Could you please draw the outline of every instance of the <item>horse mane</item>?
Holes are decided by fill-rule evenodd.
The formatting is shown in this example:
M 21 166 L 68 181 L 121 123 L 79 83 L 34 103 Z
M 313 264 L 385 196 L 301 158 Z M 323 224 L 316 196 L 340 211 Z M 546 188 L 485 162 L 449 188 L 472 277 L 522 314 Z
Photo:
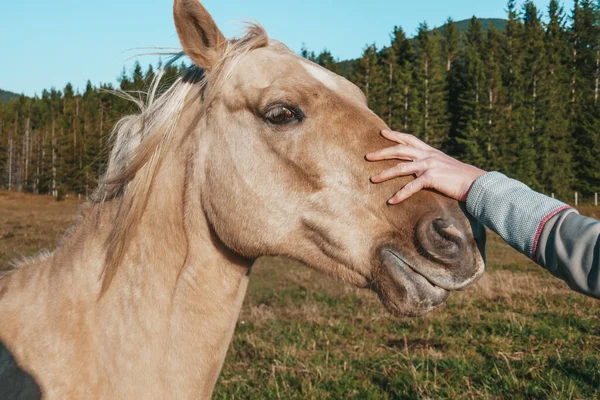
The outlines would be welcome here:
M 116 94 L 136 103 L 140 110 L 138 114 L 126 116 L 117 123 L 112 133 L 113 147 L 109 157 L 106 172 L 93 196 L 92 201 L 101 205 L 108 200 L 116 199 L 120 201 L 112 229 L 106 241 L 106 258 L 102 274 L 102 286 L 101 295 L 107 290 L 127 250 L 128 239 L 134 235 L 136 227 L 145 210 L 147 199 L 152 187 L 155 175 L 162 162 L 164 152 L 168 147 L 187 101 L 193 96 L 200 97 L 203 105 L 199 112 L 203 112 L 203 108 L 211 103 L 219 89 L 233 71 L 238 61 L 251 50 L 267 46 L 272 43 L 279 47 L 284 47 L 279 43 L 270 41 L 264 29 L 255 22 L 247 25 L 246 36 L 229 42 L 222 58 L 210 71 L 205 71 L 194 65 L 188 68 L 163 95 L 156 96 L 165 70 L 164 67 L 154 79 L 144 101 L 121 91 Z M 165 67 L 182 57 L 183 53 L 174 55 Z

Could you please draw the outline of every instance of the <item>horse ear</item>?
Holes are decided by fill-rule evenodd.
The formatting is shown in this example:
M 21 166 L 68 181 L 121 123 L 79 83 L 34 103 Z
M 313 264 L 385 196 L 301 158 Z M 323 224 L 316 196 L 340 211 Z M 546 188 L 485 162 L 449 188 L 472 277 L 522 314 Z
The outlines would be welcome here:
M 195 64 L 204 69 L 209 70 L 222 58 L 227 44 L 227 40 L 221 32 L 207 10 L 196 0 L 174 0 L 174 19 L 177 32 L 185 53 L 188 55 Z

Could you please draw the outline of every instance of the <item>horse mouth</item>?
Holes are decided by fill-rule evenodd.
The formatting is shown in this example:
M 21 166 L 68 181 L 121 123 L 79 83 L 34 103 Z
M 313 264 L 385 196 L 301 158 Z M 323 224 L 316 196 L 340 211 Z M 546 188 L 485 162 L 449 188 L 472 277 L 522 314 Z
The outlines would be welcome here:
M 379 251 L 382 270 L 378 284 L 378 293 L 383 303 L 390 312 L 397 316 L 419 316 L 425 314 L 442 305 L 448 298 L 450 291 L 437 285 L 413 268 L 394 248 L 384 247 Z

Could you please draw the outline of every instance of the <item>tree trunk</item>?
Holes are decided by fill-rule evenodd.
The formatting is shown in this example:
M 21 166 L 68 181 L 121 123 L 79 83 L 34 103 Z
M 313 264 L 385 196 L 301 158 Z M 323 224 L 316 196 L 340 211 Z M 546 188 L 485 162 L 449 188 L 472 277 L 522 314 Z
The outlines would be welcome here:
M 99 131 L 100 139 L 99 141 L 100 145 L 100 149 L 102 149 L 103 143 L 103 123 L 104 117 L 103 106 L 101 100 L 99 100 L 99 107 L 100 111 L 99 120 Z
M 18 110 L 15 114 L 14 129 L 14 134 L 9 133 L 9 152 L 8 175 L 8 189 L 11 190 L 13 181 L 13 160 L 14 144 L 14 140 L 17 136 L 18 130 Z
M 594 105 L 597 105 L 598 101 L 599 94 L 600 66 L 600 41 L 598 44 L 596 55 L 596 59 L 595 88 Z
M 76 111 L 72 126 L 73 132 L 73 161 L 77 160 L 77 136 L 79 117 L 79 97 L 75 97 L 76 103 Z
M 572 59 L 573 65 L 572 69 L 571 92 L 571 111 L 572 115 L 575 115 L 576 109 L 575 111 L 576 95 L 576 89 L 577 79 L 576 75 L 577 67 L 576 63 L 577 57 L 577 47 L 578 41 L 576 40 L 574 44 L 573 51 L 573 61 Z
M 537 75 L 538 74 L 534 73 L 533 80 L 533 96 L 532 117 L 532 132 L 535 132 L 536 128 L 536 110 L 537 90 Z
M 45 167 L 46 147 L 46 143 L 47 127 L 43 132 L 41 140 L 41 159 L 40 166 L 42 173 L 45 177 Z
M 104 137 L 103 133 L 104 113 L 104 108 L 101 99 L 99 99 L 99 107 L 100 111 L 99 118 L 99 132 L 98 130 L 99 138 L 99 145 L 98 150 L 102 152 L 104 144 L 103 141 Z M 98 176 L 97 175 L 97 180 L 100 181 L 100 179 L 102 172 L 99 167 L 97 172 Z
M 479 107 L 480 99 L 480 95 L 479 93 L 480 89 L 480 84 L 478 79 L 476 82 L 476 93 L 475 97 L 476 103 L 475 113 L 476 117 L 476 127 L 475 131 L 478 133 L 480 122 L 480 105 Z
M 404 125 L 404 131 L 407 132 L 408 128 L 408 118 L 409 98 L 408 100 L 409 87 L 405 85 L 404 92 Z
M 365 94 L 367 98 L 369 105 L 370 105 L 369 89 L 370 85 L 370 67 L 367 67 L 365 77 Z
M 51 154 L 52 160 L 52 176 L 51 191 L 53 196 L 57 198 L 56 175 L 56 150 L 57 142 L 55 126 L 56 125 L 54 116 L 52 122 L 51 140 L 52 156 Z
M 3 136 L 4 124 L 3 118 L 2 120 L 0 117 L 0 139 Z
M 30 132 L 31 110 L 31 101 L 28 106 L 28 115 L 26 121 L 24 138 L 23 139 L 23 150 L 24 172 L 22 185 L 23 187 L 23 191 L 26 191 L 28 183 L 29 178 L 28 173 L 29 173 L 30 151 Z
M 429 141 L 428 133 L 429 113 L 429 60 L 426 60 L 424 65 L 425 69 L 425 88 L 424 101 L 425 105 L 424 116 L 424 138 L 425 142 Z
M 36 130 L 33 130 L 32 153 L 34 145 L 35 147 L 35 178 L 33 181 L 33 190 L 34 194 L 39 194 L 39 188 L 38 190 L 40 171 L 40 156 L 41 152 L 40 145 L 39 135 Z M 32 159 L 33 161 L 33 156 Z
M 491 129 L 491 127 L 493 123 L 493 116 L 492 118 L 493 112 L 493 100 L 494 102 L 493 89 L 491 85 L 488 90 L 489 105 L 488 106 L 488 125 Z
M 393 62 L 390 62 L 389 65 L 390 70 L 389 71 L 389 75 L 388 96 L 388 125 L 391 129 L 392 128 L 392 124 L 393 102 Z

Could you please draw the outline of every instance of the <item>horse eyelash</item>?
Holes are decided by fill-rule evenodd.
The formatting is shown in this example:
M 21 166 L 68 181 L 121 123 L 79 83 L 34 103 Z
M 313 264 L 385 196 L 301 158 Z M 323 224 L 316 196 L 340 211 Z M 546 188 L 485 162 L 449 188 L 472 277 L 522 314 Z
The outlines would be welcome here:
M 264 120 L 268 120 L 269 117 L 273 117 L 277 111 L 282 110 L 280 109 L 285 108 L 293 112 L 295 116 L 295 119 L 299 122 L 303 120 L 305 116 L 302 110 L 297 106 L 292 106 L 284 104 L 278 104 L 268 108 L 268 110 L 264 115 Z

